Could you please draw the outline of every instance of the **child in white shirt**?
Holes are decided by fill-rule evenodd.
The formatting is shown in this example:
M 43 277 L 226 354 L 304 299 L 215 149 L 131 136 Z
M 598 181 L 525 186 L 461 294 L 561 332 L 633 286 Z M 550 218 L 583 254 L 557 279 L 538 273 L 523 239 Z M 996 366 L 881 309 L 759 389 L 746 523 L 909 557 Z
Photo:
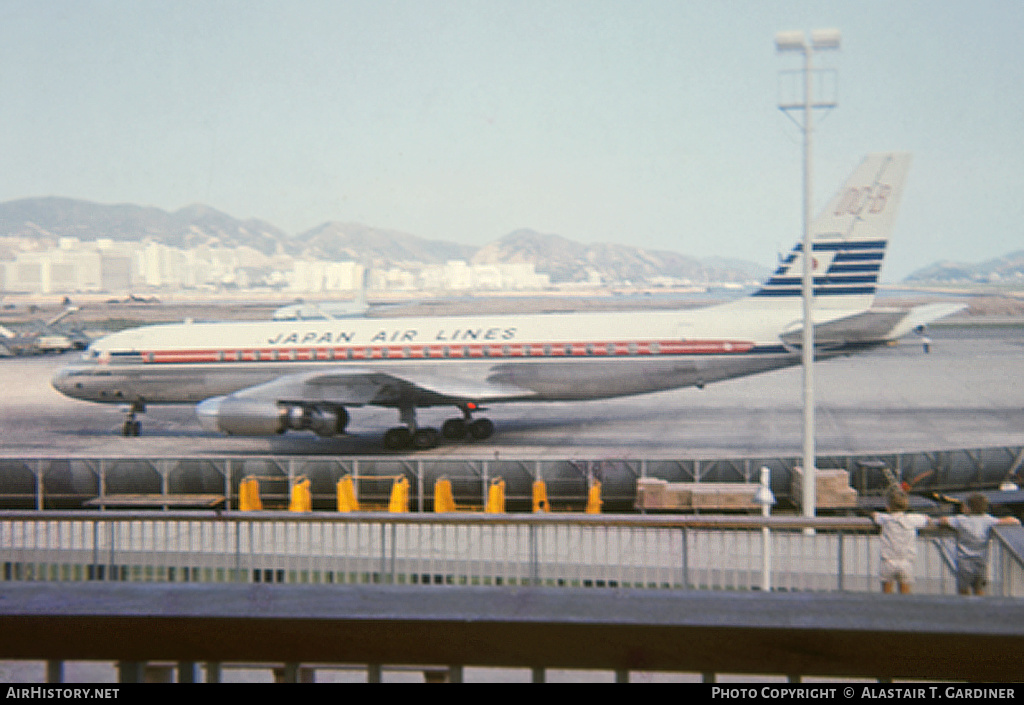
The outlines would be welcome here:
M 880 565 L 879 574 L 882 581 L 883 592 L 892 594 L 894 586 L 898 583 L 901 595 L 911 593 L 914 583 L 914 562 L 916 555 L 916 538 L 918 530 L 928 525 L 929 519 L 925 515 L 907 512 L 909 501 L 907 494 L 900 489 L 894 487 L 889 491 L 886 501 L 888 513 L 876 512 L 872 514 L 873 521 L 880 526 Z

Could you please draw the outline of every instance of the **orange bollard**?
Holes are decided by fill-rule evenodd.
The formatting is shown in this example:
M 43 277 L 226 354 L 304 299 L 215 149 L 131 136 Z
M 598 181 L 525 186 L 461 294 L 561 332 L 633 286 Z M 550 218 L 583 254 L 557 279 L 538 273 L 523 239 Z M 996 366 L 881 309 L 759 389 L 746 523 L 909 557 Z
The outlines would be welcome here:
M 453 494 L 451 481 L 445 478 L 436 480 L 434 494 L 434 513 L 451 513 L 456 511 L 456 506 Z
M 259 482 L 257 478 L 253 477 L 246 477 L 241 480 L 239 487 L 239 507 L 241 511 L 262 511 L 262 505 L 259 490 Z
M 408 512 L 409 494 L 409 484 L 407 478 L 402 477 L 394 481 L 390 497 L 388 511 L 391 513 L 399 513 Z
M 311 504 L 310 480 L 304 479 L 296 484 L 292 487 L 289 509 L 290 512 L 308 512 L 312 511 Z
M 485 513 L 492 514 L 501 514 L 505 513 L 505 483 L 503 479 L 499 478 L 491 481 L 488 492 L 488 497 L 485 509 Z
M 601 497 L 601 482 L 595 480 L 588 492 L 588 501 L 586 506 L 585 513 L 590 514 L 600 514 L 602 505 L 603 503 Z
M 339 480 L 337 484 L 337 511 L 345 513 L 352 512 L 357 512 L 360 510 L 354 487 L 352 476 L 346 475 Z
M 533 511 L 534 513 L 551 511 L 547 496 L 546 485 L 542 480 L 538 480 L 533 483 L 532 493 L 533 499 Z

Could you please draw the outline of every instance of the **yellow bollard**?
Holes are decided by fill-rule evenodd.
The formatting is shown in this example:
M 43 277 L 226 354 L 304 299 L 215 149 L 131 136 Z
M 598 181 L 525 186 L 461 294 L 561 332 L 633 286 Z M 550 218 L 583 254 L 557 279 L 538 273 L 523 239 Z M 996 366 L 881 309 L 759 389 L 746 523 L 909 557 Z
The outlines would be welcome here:
M 359 506 L 351 476 L 347 475 L 339 480 L 337 484 L 337 512 L 359 512 Z
M 484 513 L 493 514 L 500 514 L 505 513 L 505 483 L 503 479 L 499 478 L 491 481 L 488 492 L 488 498 Z
M 391 513 L 399 513 L 408 512 L 409 492 L 409 484 L 407 478 L 401 477 L 394 482 L 391 492 L 388 511 Z
M 451 481 L 445 478 L 435 481 L 434 500 L 434 513 L 452 513 L 456 511 L 456 507 L 452 488 Z
M 241 480 L 239 487 L 239 503 L 241 511 L 262 511 L 262 505 L 259 490 L 259 482 L 257 478 L 253 477 L 246 477 Z
M 295 484 L 292 489 L 289 507 L 290 512 L 311 512 L 311 501 L 310 482 L 307 478 Z
M 602 505 L 603 503 L 601 497 L 601 482 L 595 480 L 588 492 L 588 501 L 586 506 L 585 513 L 590 514 L 600 514 Z
M 532 491 L 533 503 L 533 512 L 548 512 L 550 508 L 548 501 L 546 489 L 546 485 L 542 480 L 538 480 L 533 483 Z

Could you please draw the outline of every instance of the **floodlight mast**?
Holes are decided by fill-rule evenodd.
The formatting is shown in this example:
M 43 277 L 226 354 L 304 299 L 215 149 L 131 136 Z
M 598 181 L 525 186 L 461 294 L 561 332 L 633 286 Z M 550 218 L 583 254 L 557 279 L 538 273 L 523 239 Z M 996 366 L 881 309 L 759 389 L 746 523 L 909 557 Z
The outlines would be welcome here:
M 803 122 L 799 124 L 803 132 L 804 170 L 803 236 L 802 243 L 803 270 L 802 275 L 803 322 L 802 352 L 803 382 L 803 451 L 802 512 L 804 516 L 815 516 L 816 504 L 815 402 L 813 369 L 814 355 L 813 309 L 813 281 L 815 265 L 812 242 L 813 175 L 812 170 L 814 108 L 835 108 L 835 101 L 815 103 L 812 90 L 813 58 L 816 51 L 840 49 L 841 36 L 839 30 L 831 29 L 812 31 L 809 43 L 803 30 L 777 32 L 775 39 L 777 52 L 801 52 L 804 56 L 803 81 L 804 92 L 802 103 L 779 103 L 782 111 L 803 110 Z

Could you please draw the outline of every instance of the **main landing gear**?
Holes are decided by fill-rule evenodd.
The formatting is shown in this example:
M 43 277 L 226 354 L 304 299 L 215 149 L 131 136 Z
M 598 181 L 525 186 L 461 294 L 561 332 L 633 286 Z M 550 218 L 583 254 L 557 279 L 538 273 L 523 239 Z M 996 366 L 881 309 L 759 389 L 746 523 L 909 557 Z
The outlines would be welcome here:
M 136 419 L 136 413 L 145 413 L 145 405 L 138 402 L 131 404 L 124 421 L 122 425 L 122 436 L 127 437 L 136 437 L 140 435 L 141 427 L 141 422 Z
M 483 440 L 490 437 L 494 431 L 494 423 L 486 418 L 473 419 L 471 407 L 460 407 L 463 413 L 463 418 L 448 419 L 442 425 L 440 432 L 436 429 L 428 427 L 418 427 L 416 423 L 415 407 L 400 407 L 400 422 L 404 425 L 389 429 L 384 436 L 384 446 L 390 450 L 402 450 L 406 449 L 425 450 L 438 446 L 442 437 L 449 440 L 462 440 L 468 438 L 475 440 Z

